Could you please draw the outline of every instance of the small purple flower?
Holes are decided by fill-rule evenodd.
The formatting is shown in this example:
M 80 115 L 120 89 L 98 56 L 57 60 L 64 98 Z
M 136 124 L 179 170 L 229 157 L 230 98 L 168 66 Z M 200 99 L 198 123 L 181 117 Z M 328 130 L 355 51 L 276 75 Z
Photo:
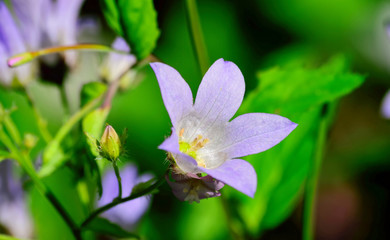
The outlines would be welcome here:
M 55 1 L 51 0 L 41 0 L 42 4 L 42 9 L 41 28 L 43 39 L 43 47 L 53 46 L 60 45 L 70 45 L 77 44 L 78 22 L 78 16 L 82 5 L 85 0 L 59 0 Z M 73 68 L 75 66 L 77 59 L 77 53 L 73 51 L 68 51 L 64 53 L 66 63 Z
M 0 2 L 0 14 L 1 18 L 0 25 L 0 85 L 10 86 L 16 82 L 21 85 L 26 85 L 32 78 L 32 69 L 31 64 L 27 64 L 19 67 L 15 69 L 10 69 L 7 64 L 7 59 L 13 55 L 23 52 L 27 51 L 27 48 L 24 39 L 15 22 L 10 12 L 4 2 Z
M 158 148 L 169 152 L 168 157 L 174 165 L 174 174 L 181 174 L 187 181 L 189 187 L 193 185 L 193 181 L 197 181 L 198 191 L 195 197 L 196 188 L 188 188 L 178 185 L 184 181 L 176 180 L 175 184 L 169 183 L 180 200 L 191 200 L 195 201 L 202 198 L 219 196 L 220 182 L 228 185 L 253 198 L 258 184 L 255 170 L 249 163 L 238 158 L 267 150 L 277 144 L 287 136 L 298 125 L 285 118 L 274 114 L 258 113 L 252 113 L 241 115 L 230 121 L 242 102 L 245 90 L 245 83 L 242 73 L 234 63 L 220 59 L 212 65 L 203 78 L 198 90 L 195 103 L 189 86 L 177 71 L 168 65 L 161 63 L 151 63 L 160 87 L 164 103 L 170 117 L 173 126 L 171 135 Z M 213 193 L 204 194 L 205 186 L 210 186 L 210 176 L 215 180 Z M 193 196 L 182 196 L 190 192 Z M 198 182 L 203 181 L 203 186 Z M 203 177 L 207 174 L 207 180 Z
M 12 160 L 3 160 L 0 164 L 0 225 L 4 226 L 10 231 L 13 236 L 23 238 L 28 238 L 32 236 L 33 231 L 33 227 L 32 220 L 27 207 L 25 200 L 25 196 L 20 181 L 18 181 L 12 173 Z
M 103 214 L 106 218 L 120 225 L 126 229 L 131 230 L 135 227 L 137 223 L 144 214 L 148 208 L 150 204 L 150 196 L 144 196 L 121 204 L 107 211 Z M 130 195 L 134 186 L 139 183 L 148 181 L 148 180 L 152 179 L 152 175 L 148 174 L 138 175 L 136 166 L 132 165 L 128 165 L 120 171 L 121 176 L 122 188 L 122 197 L 126 197 Z M 98 206 L 102 206 L 106 204 L 110 203 L 118 196 L 119 192 L 117 179 L 114 171 L 109 169 L 106 173 L 103 179 L 103 194 L 101 198 L 98 202 Z
M 134 79 L 135 75 L 134 71 L 129 71 L 130 67 L 132 67 L 136 62 L 136 57 L 131 54 L 121 54 L 112 52 L 108 54 L 108 55 L 101 67 L 100 75 L 108 82 L 111 82 L 115 80 L 120 77 L 123 73 L 127 72 L 120 81 L 123 81 L 127 83 L 131 83 Z M 112 46 L 113 49 L 131 53 L 130 52 L 130 48 L 124 39 L 118 36 L 113 43 Z
M 381 107 L 380 109 L 382 117 L 386 119 L 390 119 L 390 90 L 388 90 L 384 97 L 382 101 Z

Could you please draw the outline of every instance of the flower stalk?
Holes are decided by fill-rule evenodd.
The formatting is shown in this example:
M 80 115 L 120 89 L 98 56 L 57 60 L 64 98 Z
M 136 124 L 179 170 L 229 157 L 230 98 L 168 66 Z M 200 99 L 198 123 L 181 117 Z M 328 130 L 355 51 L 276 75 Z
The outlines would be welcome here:
M 315 218 L 315 205 L 319 174 L 322 161 L 324 148 L 325 144 L 328 125 L 327 112 L 328 104 L 324 104 L 319 125 L 317 140 L 317 144 L 316 151 L 314 156 L 312 168 L 310 172 L 306 183 L 306 187 L 304 197 L 303 222 L 303 233 L 302 240 L 314 240 Z
M 118 187 L 119 191 L 117 199 L 121 199 L 122 197 L 122 186 L 120 173 L 118 167 L 115 160 L 114 162 L 113 160 L 113 166 L 115 173 L 118 183 Z
M 196 0 L 186 0 L 186 5 L 188 24 L 190 29 L 191 37 L 198 62 L 202 75 L 205 74 L 210 65 L 209 64 L 209 60 L 205 43 L 203 36 L 199 17 L 196 2 Z
M 81 228 L 85 228 L 91 221 L 102 213 L 120 204 L 143 196 L 151 193 L 156 189 L 157 189 L 164 183 L 165 179 L 164 175 L 158 179 L 155 183 L 148 187 L 127 197 L 119 199 L 114 200 L 114 201 L 103 206 L 97 209 L 91 213 L 87 219 L 85 219 L 81 225 Z
M 65 222 L 71 230 L 76 240 L 81 240 L 81 233 L 78 226 L 76 224 L 55 196 L 50 190 L 40 179 L 36 173 L 33 167 L 29 158 L 28 154 L 23 154 L 19 151 L 18 147 L 14 145 L 5 132 L 2 126 L 0 124 L 0 138 L 4 145 L 8 148 L 11 153 L 12 157 L 15 158 L 23 169 L 31 179 L 34 183 L 35 186 L 39 192 L 49 200 L 49 201 L 61 216 Z

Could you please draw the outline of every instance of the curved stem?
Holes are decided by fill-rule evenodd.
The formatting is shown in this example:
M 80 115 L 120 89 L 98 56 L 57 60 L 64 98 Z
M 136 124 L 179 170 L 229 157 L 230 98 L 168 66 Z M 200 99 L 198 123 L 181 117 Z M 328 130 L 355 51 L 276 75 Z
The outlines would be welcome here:
M 186 0 L 187 17 L 189 26 L 190 27 L 191 37 L 193 44 L 195 52 L 196 53 L 200 69 L 202 73 L 202 75 L 205 74 L 209 66 L 209 61 L 207 51 L 202 32 L 197 8 L 196 4 L 196 0 Z
M 152 185 L 145 189 L 134 194 L 132 194 L 128 197 L 114 200 L 114 201 L 99 208 L 92 212 L 90 216 L 81 224 L 81 228 L 85 227 L 95 218 L 102 213 L 120 204 L 140 197 L 148 194 L 159 187 L 165 180 L 164 176 L 163 176 Z
M 118 199 L 121 199 L 122 197 L 122 186 L 121 179 L 118 167 L 115 161 L 113 161 L 113 166 L 115 173 L 118 183 L 118 187 L 119 191 L 118 195 Z
M 2 126 L 0 124 L 0 138 L 3 143 L 10 151 L 13 156 L 18 162 L 23 169 L 28 175 L 34 183 L 35 186 L 40 193 L 47 198 L 61 216 L 65 222 L 71 230 L 76 240 L 81 240 L 81 233 L 79 228 L 72 219 L 66 210 L 62 206 L 61 204 L 55 196 L 50 190 L 40 179 L 36 173 L 27 154 L 22 154 L 16 146 L 12 142 L 4 131 Z
M 311 171 L 309 173 L 308 178 L 306 184 L 306 188 L 304 197 L 303 228 L 303 240 L 314 240 L 315 210 L 315 205 L 317 189 L 320 168 L 323 156 L 323 151 L 325 143 L 328 124 L 327 118 L 326 117 L 327 105 L 324 105 L 324 110 L 321 116 L 318 133 L 317 140 L 317 145 L 313 163 Z
M 34 113 L 35 118 L 36 118 L 39 131 L 43 139 L 46 143 L 48 143 L 52 140 L 52 136 L 48 130 L 47 127 L 47 122 L 41 115 L 38 109 L 35 104 L 34 100 L 31 94 L 27 88 L 24 88 L 24 91 L 27 97 L 28 104 L 29 104 L 32 109 Z

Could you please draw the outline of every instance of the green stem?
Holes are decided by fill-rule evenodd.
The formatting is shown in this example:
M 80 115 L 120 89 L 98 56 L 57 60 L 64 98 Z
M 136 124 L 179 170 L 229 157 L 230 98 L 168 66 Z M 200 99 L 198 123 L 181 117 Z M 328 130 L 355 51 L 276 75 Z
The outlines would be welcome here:
M 186 0 L 186 4 L 188 24 L 189 24 L 192 40 L 195 52 L 196 53 L 200 69 L 203 75 L 204 74 L 205 74 L 208 69 L 209 65 L 209 60 L 206 47 L 203 36 L 200 22 L 196 3 L 196 0 Z
M 118 199 L 121 199 L 122 197 L 122 186 L 121 179 L 118 167 L 115 161 L 113 161 L 113 166 L 115 173 L 118 183 L 118 187 L 119 191 L 118 195 Z
M 304 199 L 303 220 L 303 240 L 314 240 L 315 216 L 315 205 L 317 189 L 318 181 L 323 154 L 326 138 L 328 123 L 327 119 L 326 114 L 327 105 L 324 105 L 324 110 L 321 116 L 318 133 L 316 151 L 314 156 L 314 160 L 311 171 L 310 170 L 306 184 Z
M 62 141 L 68 134 L 77 122 L 78 122 L 87 114 L 91 111 L 98 105 L 102 98 L 104 94 L 102 94 L 102 95 L 94 99 L 85 105 L 78 111 L 70 117 L 66 123 L 61 127 L 57 133 L 54 138 L 48 145 L 45 150 L 45 152 L 43 156 L 43 162 L 46 163 L 50 161 L 50 160 L 58 149 Z
M 41 115 L 38 109 L 35 104 L 32 96 L 29 92 L 27 88 L 25 88 L 25 93 L 27 97 L 27 100 L 29 104 L 33 111 L 35 117 L 37 121 L 38 127 L 38 128 L 43 139 L 46 143 L 49 143 L 52 139 L 52 137 L 50 133 L 47 128 L 47 122 Z
M 65 88 L 65 84 L 61 84 L 63 85 L 58 87 L 60 92 L 61 101 L 64 108 L 65 118 L 66 116 L 65 120 L 70 114 L 70 110 L 69 105 L 67 98 L 66 90 Z
M 242 232 L 236 230 L 238 230 L 235 226 L 233 220 L 232 212 L 231 211 L 228 200 L 226 198 L 224 195 L 222 195 L 218 198 L 221 200 L 222 206 L 224 210 L 226 217 L 227 224 L 231 235 L 234 239 L 238 240 L 242 240 L 245 239 L 242 233 Z
M 165 180 L 164 176 L 157 181 L 152 185 L 145 189 L 134 194 L 132 194 L 128 197 L 119 199 L 115 199 L 114 201 L 99 208 L 92 212 L 90 216 L 81 224 L 81 228 L 83 228 L 87 226 L 92 220 L 102 213 L 120 204 L 143 196 L 149 194 L 154 190 L 158 188 Z
M 4 117 L 3 121 L 5 126 L 12 138 L 15 143 L 19 146 L 23 145 L 22 144 L 22 139 L 20 134 L 17 128 L 14 123 L 10 118 L 8 115 Z
M 12 142 L 4 131 L 1 125 L 0 127 L 0 138 L 3 143 L 10 151 L 13 156 L 18 162 L 19 164 L 28 175 L 34 183 L 35 186 L 40 193 L 48 199 L 69 227 L 74 235 L 75 239 L 81 240 L 81 233 L 78 227 L 67 212 L 62 206 L 58 200 L 45 184 L 39 178 L 32 166 L 28 155 L 22 154 L 16 146 Z

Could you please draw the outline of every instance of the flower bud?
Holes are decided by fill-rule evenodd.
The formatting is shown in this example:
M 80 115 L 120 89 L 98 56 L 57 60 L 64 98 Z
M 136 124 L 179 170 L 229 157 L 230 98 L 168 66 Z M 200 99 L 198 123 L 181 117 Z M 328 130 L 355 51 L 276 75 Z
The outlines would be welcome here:
M 111 161 L 116 161 L 119 156 L 121 152 L 121 141 L 113 127 L 109 125 L 107 125 L 103 134 L 100 141 L 100 145 L 101 155 L 105 158 Z

